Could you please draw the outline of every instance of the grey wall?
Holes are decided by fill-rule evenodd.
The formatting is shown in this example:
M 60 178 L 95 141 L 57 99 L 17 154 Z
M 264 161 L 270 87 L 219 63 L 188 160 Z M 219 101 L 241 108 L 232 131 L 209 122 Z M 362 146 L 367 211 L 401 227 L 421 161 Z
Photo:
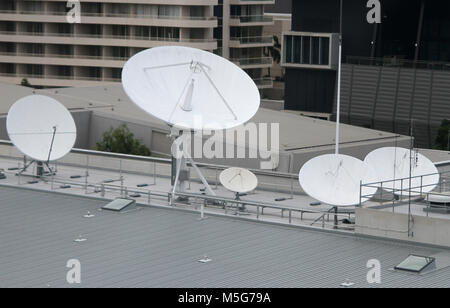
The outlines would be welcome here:
M 91 111 L 72 111 L 71 113 L 74 119 L 77 129 L 77 139 L 75 145 L 76 148 L 89 148 L 89 138 L 91 119 Z M 10 140 L 7 132 L 6 125 L 6 115 L 0 117 L 0 140 Z
M 344 123 L 372 128 L 379 130 L 393 132 L 409 136 L 410 119 L 414 119 L 414 135 L 417 141 L 416 146 L 427 148 L 433 147 L 438 129 L 443 119 L 450 118 L 450 71 L 439 71 L 419 69 L 355 65 L 345 64 L 342 70 L 342 119 Z

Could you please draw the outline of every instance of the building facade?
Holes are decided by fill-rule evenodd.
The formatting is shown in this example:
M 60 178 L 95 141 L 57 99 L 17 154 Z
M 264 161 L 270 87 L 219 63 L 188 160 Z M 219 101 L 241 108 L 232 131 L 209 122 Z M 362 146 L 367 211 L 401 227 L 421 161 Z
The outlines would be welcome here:
M 343 121 L 352 124 L 409 135 L 412 122 L 419 146 L 432 147 L 436 132 L 442 120 L 450 117 L 450 93 L 449 89 L 450 74 L 450 2 L 443 0 L 380 0 L 380 23 L 370 23 L 367 16 L 374 17 L 372 9 L 366 0 L 344 0 L 343 13 L 343 30 L 342 113 Z M 282 65 L 286 68 L 286 87 L 285 108 L 326 117 L 335 115 L 336 106 L 339 27 L 339 0 L 298 0 L 293 2 L 292 31 L 284 33 Z
M 271 85 L 264 82 L 262 69 L 272 62 L 263 56 L 262 49 L 272 43 L 264 40 L 254 28 L 262 28 L 271 21 L 263 19 L 264 5 L 275 1 L 230 0 L 223 4 L 216 0 L 134 0 L 128 1 L 106 0 L 80 0 L 80 23 L 69 23 L 67 17 L 73 8 L 64 0 L 27 1 L 23 0 L 1 0 L 0 5 L 0 81 L 19 84 L 25 77 L 32 86 L 54 87 L 94 85 L 103 83 L 120 82 L 121 68 L 130 57 L 142 50 L 163 45 L 173 45 L 193 47 L 213 52 L 217 52 L 221 43 L 229 48 L 222 54 L 247 70 L 261 87 Z M 223 31 L 224 37 L 216 37 L 219 24 L 226 24 L 230 31 Z M 222 16 L 215 16 L 218 11 L 228 12 L 225 16 L 225 23 Z
M 266 5 L 274 4 L 276 0 L 219 0 L 219 4 L 216 8 L 215 14 L 219 20 L 219 26 L 216 30 L 215 35 L 218 41 L 218 48 L 217 53 L 229 59 L 237 64 L 242 68 L 253 78 L 260 89 L 269 88 L 273 87 L 273 81 L 271 77 L 267 76 L 267 71 L 273 66 L 273 59 L 267 51 L 268 48 L 274 45 L 273 37 L 269 35 L 264 35 L 264 27 L 273 26 L 274 22 L 273 17 L 264 15 Z

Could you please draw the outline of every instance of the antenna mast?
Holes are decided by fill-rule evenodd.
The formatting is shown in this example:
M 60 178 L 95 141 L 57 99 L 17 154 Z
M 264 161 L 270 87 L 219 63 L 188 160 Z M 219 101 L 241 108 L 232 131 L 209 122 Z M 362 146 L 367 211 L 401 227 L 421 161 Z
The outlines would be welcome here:
M 339 154 L 340 132 L 340 123 L 341 101 L 341 81 L 342 59 L 342 42 L 343 34 L 342 36 L 343 30 L 343 0 L 340 0 L 340 22 L 339 45 L 339 52 L 338 75 L 338 79 L 337 102 L 337 106 L 336 129 L 336 146 L 335 151 L 336 149 L 336 154 Z

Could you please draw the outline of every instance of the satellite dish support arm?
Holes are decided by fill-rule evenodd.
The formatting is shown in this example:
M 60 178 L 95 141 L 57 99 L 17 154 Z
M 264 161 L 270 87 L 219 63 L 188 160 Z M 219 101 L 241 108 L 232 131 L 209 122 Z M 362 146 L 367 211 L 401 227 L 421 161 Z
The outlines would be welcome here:
M 212 196 L 216 196 L 216 194 L 212 189 L 204 176 L 195 162 L 189 154 L 184 151 L 183 152 L 182 157 L 178 160 L 176 174 L 174 183 L 172 191 L 172 196 L 176 195 L 177 188 L 179 181 L 180 174 L 182 167 L 182 166 L 185 162 L 189 162 L 191 165 L 195 170 L 200 178 L 200 179 L 205 187 L 208 194 Z

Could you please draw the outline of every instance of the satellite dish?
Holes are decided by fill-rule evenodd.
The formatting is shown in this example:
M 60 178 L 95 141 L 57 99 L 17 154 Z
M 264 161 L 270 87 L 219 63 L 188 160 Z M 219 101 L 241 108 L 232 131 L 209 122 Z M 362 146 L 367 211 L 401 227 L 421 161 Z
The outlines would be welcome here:
M 220 177 L 220 181 L 223 186 L 227 189 L 238 194 L 242 193 L 246 193 L 255 190 L 258 184 L 258 179 L 253 173 L 246 169 L 233 167 L 225 170 L 221 172 Z
M 299 176 L 300 184 L 305 192 L 313 198 L 327 204 L 335 206 L 353 206 L 371 199 L 368 197 L 360 198 L 361 188 L 361 183 L 374 183 L 377 179 L 375 172 L 365 163 L 355 158 L 349 156 L 338 154 L 330 154 L 317 157 L 307 162 L 300 171 Z M 378 188 L 374 187 L 362 187 L 362 196 L 367 196 L 375 194 Z
M 132 57 L 125 65 L 122 72 L 122 81 L 125 92 L 134 103 L 145 112 L 181 130 L 215 130 L 230 129 L 249 121 L 256 113 L 260 104 L 260 96 L 258 88 L 251 78 L 240 68 L 226 59 L 202 50 L 184 47 L 166 46 L 145 50 Z M 177 161 L 172 195 L 174 195 L 179 181 L 182 192 L 186 189 L 187 183 L 185 177 L 179 174 L 187 174 L 187 162 L 190 162 L 197 172 L 208 193 L 214 196 L 216 195 L 209 185 L 190 155 L 185 150 Z
M 75 123 L 70 113 L 64 106 L 54 99 L 46 96 L 38 95 L 32 95 L 20 99 L 11 107 L 8 113 L 6 125 L 9 137 L 15 146 L 25 155 L 39 162 L 47 162 L 57 160 L 63 157 L 70 152 L 75 143 L 77 134 Z
M 439 183 L 440 178 L 439 173 L 435 165 L 427 158 L 423 155 L 415 151 L 411 151 L 408 149 L 396 147 L 385 147 L 376 150 L 368 154 L 364 161 L 368 164 L 371 165 L 376 172 L 378 178 L 376 182 L 380 182 L 379 187 L 381 187 L 381 182 L 390 181 L 383 184 L 383 189 L 399 195 L 405 192 L 409 194 L 410 180 L 410 165 L 411 167 L 411 188 L 412 186 L 411 195 L 416 196 L 420 195 L 421 191 L 425 193 L 433 191 Z
M 149 114 L 171 125 L 181 129 L 196 130 L 214 130 L 229 129 L 240 125 L 251 119 L 256 113 L 260 105 L 260 96 L 258 88 L 253 81 L 242 69 L 224 58 L 202 50 L 185 47 L 166 46 L 149 49 L 141 52 L 132 57 L 125 65 L 122 72 L 122 81 L 125 92 L 136 105 Z

